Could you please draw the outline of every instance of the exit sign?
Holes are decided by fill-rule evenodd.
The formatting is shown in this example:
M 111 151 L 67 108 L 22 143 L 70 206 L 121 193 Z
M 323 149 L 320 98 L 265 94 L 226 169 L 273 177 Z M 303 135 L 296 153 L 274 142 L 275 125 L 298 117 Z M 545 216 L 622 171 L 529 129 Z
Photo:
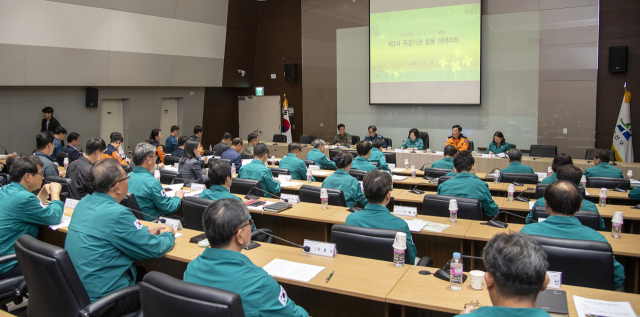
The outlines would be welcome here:
M 258 96 L 264 96 L 264 87 L 256 87 L 256 91 L 255 95 Z

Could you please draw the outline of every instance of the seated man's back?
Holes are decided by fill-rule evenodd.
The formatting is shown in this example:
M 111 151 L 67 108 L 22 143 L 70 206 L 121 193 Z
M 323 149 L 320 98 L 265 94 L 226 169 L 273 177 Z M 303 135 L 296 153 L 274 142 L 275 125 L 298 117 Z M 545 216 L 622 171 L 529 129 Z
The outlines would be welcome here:
M 293 142 L 288 145 L 288 150 L 289 154 L 282 158 L 279 164 L 279 168 L 288 169 L 293 180 L 306 180 L 307 167 L 305 162 L 297 156 L 301 154 L 301 146 L 298 142 Z M 315 177 L 311 176 L 312 181 L 315 181 Z
M 260 181 L 262 189 L 263 190 L 270 193 L 277 194 L 281 192 L 280 183 L 273 180 L 273 174 L 270 168 L 266 167 L 265 164 L 269 154 L 269 150 L 267 144 L 259 143 L 254 148 L 254 159 L 249 163 L 241 167 L 237 177 L 251 179 Z M 265 193 L 265 197 L 270 197 L 271 195 Z
M 328 159 L 326 155 L 324 154 L 325 144 L 324 140 L 316 139 L 314 142 L 314 149 L 307 153 L 306 160 L 314 161 L 316 166 L 317 165 L 324 169 L 335 169 L 336 167 L 334 163 Z
M 533 170 L 530 166 L 521 164 L 522 154 L 520 150 L 515 148 L 511 149 L 507 152 L 509 159 L 510 164 L 500 172 L 500 181 L 503 173 L 518 173 L 531 174 L 535 174 Z

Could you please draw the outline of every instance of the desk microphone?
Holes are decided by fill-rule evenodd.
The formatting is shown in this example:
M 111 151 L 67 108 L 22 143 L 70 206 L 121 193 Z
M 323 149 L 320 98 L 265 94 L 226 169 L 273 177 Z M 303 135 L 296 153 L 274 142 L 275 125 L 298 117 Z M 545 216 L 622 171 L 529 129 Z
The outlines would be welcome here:
M 421 184 L 430 184 L 427 182 L 428 183 L 423 182 L 419 182 L 421 183 L 416 184 L 414 188 L 409 191 L 411 193 L 421 195 L 425 192 L 417 188 Z
M 451 258 L 443 267 L 434 273 L 434 276 L 442 280 L 449 281 L 450 281 L 450 266 Z M 483 260 L 483 258 L 481 257 L 469 256 L 465 255 L 461 255 L 461 257 L 465 258 L 478 259 Z M 462 276 L 463 278 L 463 283 L 467 280 L 467 276 L 463 274 Z
M 282 200 L 286 203 L 288 203 L 288 199 L 284 199 L 277 195 L 270 192 L 268 192 L 256 187 L 252 187 L 249 191 L 249 192 L 245 197 L 245 199 L 252 200 L 256 200 L 261 198 L 259 197 L 251 194 L 251 190 L 254 189 L 256 189 L 264 193 L 272 195 Z
M 610 189 L 613 191 L 626 193 L 627 191 L 623 189 L 619 188 L 622 184 L 622 182 L 618 184 L 619 185 L 614 188 L 615 189 Z
M 165 223 L 166 221 L 165 219 L 161 219 L 145 213 L 138 210 L 136 210 L 132 208 L 122 205 L 124 207 L 135 213 L 144 215 L 154 219 L 155 220 L 162 223 Z
M 490 220 L 485 223 L 481 223 L 492 227 L 506 229 L 509 225 L 505 222 L 500 221 L 496 220 L 498 216 L 499 215 L 504 213 L 508 214 L 525 219 L 525 220 L 528 218 L 509 212 L 505 211 L 501 211 L 497 214 Z M 530 219 L 530 221 L 537 222 L 539 222 L 532 219 Z
M 4 155 L 7 155 L 8 153 L 6 148 L 0 145 L 0 147 L 4 149 L 5 152 Z
M 530 200 L 529 198 L 523 197 L 521 196 L 525 193 L 524 192 L 531 190 L 536 190 L 533 188 L 529 187 L 522 191 L 518 196 L 514 198 L 514 200 L 523 202 L 527 202 L 527 204 Z
M 524 186 L 524 184 L 522 183 L 516 182 L 518 181 L 520 177 L 517 177 L 519 178 L 515 178 L 517 179 L 510 184 L 513 184 L 515 186 Z
M 422 171 L 424 171 L 425 166 L 430 163 L 426 163 L 419 169 Z
M 297 244 L 285 239 L 279 237 L 261 230 L 260 229 L 256 229 L 253 231 L 257 231 L 272 237 L 277 239 L 288 243 L 294 246 L 301 248 L 306 252 L 308 252 L 310 251 L 310 247 L 308 246 L 304 246 Z
M 438 174 L 437 173 L 432 171 L 427 173 L 422 177 L 425 179 L 432 180 L 435 178 L 428 176 L 433 173 L 434 173 Z M 441 175 L 439 176 L 443 176 L 445 175 Z

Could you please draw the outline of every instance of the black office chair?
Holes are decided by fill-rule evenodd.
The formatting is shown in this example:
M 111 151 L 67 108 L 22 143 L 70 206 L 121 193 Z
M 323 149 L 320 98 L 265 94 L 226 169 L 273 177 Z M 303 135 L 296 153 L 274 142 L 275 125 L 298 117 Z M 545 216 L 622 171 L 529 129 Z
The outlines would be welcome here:
M 260 197 L 265 197 L 262 191 L 256 189 L 251 189 L 255 187 L 262 189 L 260 181 L 251 179 L 237 178 L 237 177 L 232 179 L 232 183 L 230 187 L 230 193 L 236 194 L 247 195 L 251 190 L 251 194 Z
M 384 140 L 386 143 L 387 147 L 393 147 L 392 143 L 392 139 L 388 138 L 384 138 Z
M 177 177 L 178 177 L 178 171 L 169 170 L 164 168 L 159 170 L 160 172 L 160 180 L 161 184 L 171 184 L 173 180 Z
M 379 165 L 378 162 L 368 162 L 373 165 L 377 168 L 379 169 Z
M 562 272 L 562 283 L 576 286 L 609 290 L 614 290 L 613 253 L 609 243 L 597 241 L 554 238 L 543 236 L 531 235 L 542 247 L 547 255 L 549 266 L 548 271 L 557 271 Z
M 544 193 L 546 189 L 550 184 L 542 183 L 540 183 L 536 186 L 534 198 L 537 199 L 544 197 Z M 581 186 L 578 187 L 578 188 L 583 198 L 586 197 L 585 190 L 585 188 Z
M 272 142 L 274 142 L 287 143 L 287 136 L 282 134 L 274 134 Z
M 121 166 L 123 169 L 127 174 L 132 172 L 134 168 L 132 165 L 121 165 Z
M 0 187 L 6 185 L 10 183 L 10 177 L 8 173 L 0 173 Z
M 351 135 L 352 139 L 352 145 L 356 145 L 359 141 L 360 143 L 361 138 L 358 136 Z
M 302 160 L 304 161 L 307 168 L 309 168 L 310 165 L 315 165 L 315 161 L 307 160 Z
M 603 188 L 612 189 L 617 188 L 626 190 L 630 190 L 631 188 L 629 179 L 618 178 L 600 177 L 588 177 L 586 187 L 589 188 Z
M 302 135 L 300 138 L 300 144 L 305 145 L 305 144 L 309 144 L 314 143 L 312 142 L 316 140 L 316 136 L 314 135 Z
M 290 175 L 290 170 L 288 169 L 281 168 L 269 167 L 272 172 L 272 173 L 274 177 L 278 177 L 280 175 Z
M 380 229 L 336 224 L 332 226 L 330 242 L 335 243 L 337 248 L 341 254 L 378 260 L 392 262 L 394 257 L 393 244 L 395 240 L 396 233 L 401 231 L 389 229 Z M 433 266 L 433 262 L 430 257 L 425 256 L 420 259 L 418 266 Z M 415 260 L 405 256 L 405 263 L 413 265 Z
M 204 150 L 203 152 L 203 156 L 210 156 L 214 155 L 214 152 L 209 150 Z
M 385 156 L 385 161 L 386 159 L 387 164 L 396 164 L 396 153 L 394 152 L 384 152 Z
M 329 149 L 329 155 L 328 159 L 331 160 L 331 158 L 335 157 L 338 153 L 345 151 L 341 149 Z
M 365 171 L 350 169 L 348 173 L 359 181 L 363 181 L 363 179 L 367 172 Z
M 424 148 L 425 149 L 429 148 L 429 136 L 427 132 L 419 132 L 418 138 L 423 140 Z
M 13 301 L 20 302 L 22 301 L 22 297 L 26 295 L 27 290 L 26 283 L 23 276 L 15 276 L 17 277 L 7 278 L 0 281 L 0 310 L 6 310 L 6 304 Z M 17 259 L 15 254 L 9 254 L 4 256 L 0 257 L 0 264 L 5 264 L 16 260 Z
M 593 211 L 578 211 L 574 216 L 580 221 L 582 225 L 589 227 L 597 231 L 601 230 L 600 229 L 600 217 L 598 213 Z M 535 207 L 532 214 L 532 219 L 537 222 L 539 218 L 548 218 L 548 214 L 545 207 Z
M 45 184 L 55 182 L 60 184 L 62 188 L 60 193 L 66 193 L 66 197 L 69 198 L 79 200 L 81 199 L 80 195 L 77 190 L 72 180 L 68 178 L 64 178 L 56 176 L 47 176 L 45 179 Z
M 145 275 L 143 282 L 140 285 L 140 298 L 142 314 L 145 316 L 164 317 L 174 316 L 191 317 L 209 316 L 232 317 L 244 317 L 245 315 L 242 304 L 242 300 L 238 294 L 225 290 L 187 282 L 180 280 L 160 272 L 150 272 Z
M 441 184 L 454 177 L 455 176 L 441 176 L 439 177 L 438 178 L 438 186 L 442 185 Z
M 358 156 L 357 150 L 345 150 L 352 155 L 354 159 Z M 329 159 L 331 159 L 330 157 Z
M 140 213 L 135 211 L 141 211 L 134 194 L 132 193 L 127 193 L 127 194 L 124 199 L 120 202 L 120 204 L 130 209 L 131 212 L 135 215 L 137 219 L 141 220 L 145 220 L 143 214 Z
M 469 139 L 469 143 L 468 150 L 470 151 L 474 151 L 475 149 L 474 142 L 470 140 Z
M 529 156 L 534 157 L 555 157 L 557 154 L 557 146 L 553 145 L 531 145 L 530 147 L 530 151 Z
M 589 160 L 593 161 L 594 159 L 594 153 L 596 149 L 594 148 L 586 149 L 585 160 Z M 615 152 L 612 150 L 606 150 L 609 154 L 609 155 L 611 161 L 615 161 Z
M 458 207 L 458 212 L 457 217 L 460 219 L 479 220 L 483 220 L 483 211 L 480 202 L 476 199 L 451 196 L 437 195 L 425 195 L 423 201 L 422 214 L 432 216 L 445 217 L 450 218 L 449 203 L 451 199 L 456 199 Z
M 241 154 L 239 155 L 241 155 L 241 159 L 253 159 L 254 157 L 252 155 L 243 153 Z
M 453 170 L 448 169 L 432 168 L 425 168 L 423 169 L 424 173 L 424 178 L 430 177 L 433 178 L 437 178 L 442 177 L 449 173 L 453 171 Z
M 37 240 L 28 234 L 19 237 L 14 246 L 17 258 L 27 284 L 29 296 L 27 310 L 28 316 L 48 317 L 71 316 L 107 316 L 109 308 L 115 300 L 130 298 L 135 301 L 139 294 L 139 285 L 130 286 L 117 290 L 106 296 L 92 303 L 76 271 L 66 250 Z M 134 316 L 134 312 L 125 316 Z
M 57 162 L 59 166 L 63 167 L 64 165 L 64 158 L 66 157 L 70 165 L 71 161 L 69 153 L 64 152 L 60 152 L 56 154 L 56 162 Z
M 233 162 L 229 159 L 215 158 L 211 159 L 214 160 L 226 161 L 230 166 L 232 163 Z
M 320 196 L 321 188 L 319 187 L 307 185 L 303 185 L 300 187 L 299 194 L 300 202 L 320 204 L 321 203 Z M 336 189 L 326 188 L 328 196 L 328 205 L 347 207 L 346 200 L 344 194 L 342 190 Z
M 517 148 L 516 144 L 512 143 L 510 143 L 510 148 L 513 149 L 517 149 Z
M 504 173 L 500 175 L 501 177 L 500 182 L 504 183 L 508 183 L 517 182 L 524 184 L 538 184 L 538 175 L 536 174 L 522 173 Z
M 213 200 L 201 198 L 193 197 L 184 197 L 182 204 L 183 215 L 186 224 L 184 228 L 200 231 L 204 231 L 202 223 L 202 216 L 205 210 L 208 206 L 214 202 Z
M 164 161 L 165 166 L 175 166 L 173 165 L 180 162 L 181 157 L 170 155 L 166 155 Z

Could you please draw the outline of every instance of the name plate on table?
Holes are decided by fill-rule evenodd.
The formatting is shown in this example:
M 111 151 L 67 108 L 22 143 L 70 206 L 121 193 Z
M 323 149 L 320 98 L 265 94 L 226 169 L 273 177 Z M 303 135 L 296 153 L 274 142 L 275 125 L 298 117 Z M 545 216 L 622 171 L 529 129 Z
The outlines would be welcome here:
M 548 282 L 547 288 L 561 289 L 562 272 L 552 271 L 547 271 L 547 275 L 549 276 L 549 284 Z
M 444 152 L 442 151 L 437 151 L 436 150 L 435 155 L 444 155 Z
M 396 167 L 396 164 L 392 163 L 388 163 L 389 168 L 392 169 Z
M 403 149 L 394 149 L 394 152 L 397 153 L 403 153 Z
M 283 181 L 291 181 L 292 179 L 291 175 L 285 175 L 282 174 L 278 175 L 278 180 Z
M 279 200 L 284 202 L 283 198 L 288 200 L 288 203 L 299 203 L 300 201 L 299 195 L 283 194 L 281 194 L 281 200 Z
M 159 217 L 159 219 L 164 219 L 165 221 L 165 223 L 163 224 L 171 226 L 176 232 L 179 230 L 183 229 L 181 221 L 178 219 L 167 218 L 163 217 Z
M 309 169 L 313 171 L 314 170 L 320 170 L 320 166 L 318 165 L 309 165 Z
M 308 252 L 303 251 L 303 253 L 318 255 L 328 257 L 334 257 L 337 253 L 337 249 L 335 243 L 329 243 L 310 240 L 305 239 L 303 245 L 310 247 L 310 251 Z
M 71 199 L 72 198 L 67 198 L 65 201 L 64 207 L 67 208 L 75 208 L 76 206 L 79 202 L 79 200 Z
M 398 206 L 394 206 L 393 214 L 395 215 L 406 216 L 416 217 L 417 215 L 417 207 Z
M 492 158 L 492 154 L 482 154 L 482 157 L 485 158 Z
M 207 185 L 203 184 L 192 183 L 190 189 L 196 191 L 202 191 L 206 190 L 206 186 Z

